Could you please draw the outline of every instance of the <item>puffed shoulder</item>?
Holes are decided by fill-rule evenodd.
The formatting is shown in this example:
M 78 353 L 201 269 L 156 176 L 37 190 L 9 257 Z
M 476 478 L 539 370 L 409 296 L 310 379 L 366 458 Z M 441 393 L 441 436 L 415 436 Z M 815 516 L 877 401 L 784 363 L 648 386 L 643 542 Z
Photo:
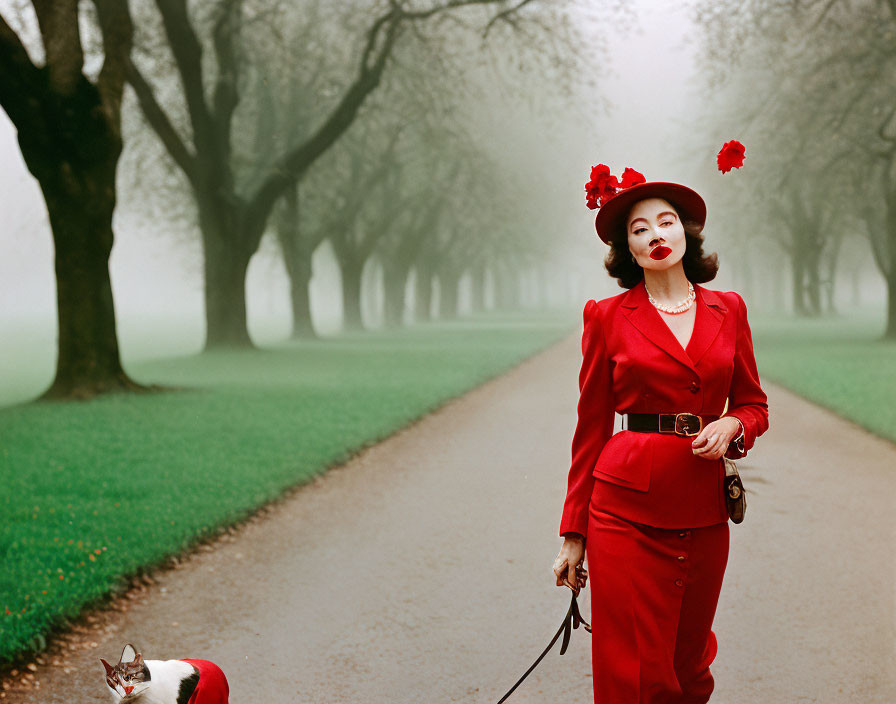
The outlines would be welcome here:
M 585 355 L 593 339 L 595 339 L 595 334 L 600 335 L 600 329 L 598 304 L 594 299 L 590 299 L 586 303 L 583 310 L 583 317 L 582 352 Z
M 746 305 L 744 300 L 740 294 L 736 291 L 730 290 L 732 291 L 716 291 L 715 293 L 723 298 L 728 305 L 732 307 L 734 311 L 739 311 L 741 310 L 746 311 Z
M 583 311 L 583 323 L 587 324 L 589 321 L 593 320 L 596 315 L 597 311 L 597 302 L 593 299 L 589 299 L 585 304 Z

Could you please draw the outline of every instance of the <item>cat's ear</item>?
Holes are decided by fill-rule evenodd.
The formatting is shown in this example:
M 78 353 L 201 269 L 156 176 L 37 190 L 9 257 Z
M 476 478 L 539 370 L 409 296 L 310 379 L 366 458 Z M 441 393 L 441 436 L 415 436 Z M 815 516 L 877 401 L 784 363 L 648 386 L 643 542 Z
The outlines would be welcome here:
M 132 644 L 129 643 L 124 646 L 119 662 L 120 663 L 131 663 L 135 658 L 137 654 L 136 650 Z
M 114 667 L 109 664 L 105 659 L 101 658 L 100 659 L 104 666 L 106 673 L 107 676 L 111 675 L 114 671 Z
M 143 661 L 142 654 L 138 652 L 133 662 L 133 665 L 138 666 L 138 667 L 143 665 Z

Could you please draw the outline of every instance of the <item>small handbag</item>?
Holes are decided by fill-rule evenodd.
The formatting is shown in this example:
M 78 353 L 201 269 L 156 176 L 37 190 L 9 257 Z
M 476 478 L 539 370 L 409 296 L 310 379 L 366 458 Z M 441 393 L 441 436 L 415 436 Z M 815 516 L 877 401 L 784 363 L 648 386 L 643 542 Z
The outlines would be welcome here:
M 744 487 L 736 467 L 736 462 L 724 456 L 725 467 L 724 490 L 728 516 L 733 523 L 738 524 L 743 521 L 746 509 L 746 497 Z

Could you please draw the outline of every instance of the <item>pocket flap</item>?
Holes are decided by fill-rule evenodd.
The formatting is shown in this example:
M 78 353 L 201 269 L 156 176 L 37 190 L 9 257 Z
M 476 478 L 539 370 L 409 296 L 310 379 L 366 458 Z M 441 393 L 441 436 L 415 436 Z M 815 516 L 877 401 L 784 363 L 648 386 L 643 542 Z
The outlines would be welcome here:
M 649 488 L 654 445 L 649 434 L 623 430 L 613 435 L 603 448 L 593 470 L 593 476 L 618 485 L 646 492 Z

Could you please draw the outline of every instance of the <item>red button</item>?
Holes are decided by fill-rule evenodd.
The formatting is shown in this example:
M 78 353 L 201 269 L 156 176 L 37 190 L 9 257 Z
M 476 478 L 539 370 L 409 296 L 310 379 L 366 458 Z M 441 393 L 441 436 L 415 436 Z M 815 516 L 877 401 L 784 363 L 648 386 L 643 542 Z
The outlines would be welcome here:
M 683 561 L 687 558 L 683 555 L 680 555 L 676 558 L 680 561 Z
M 679 587 L 683 586 L 683 580 L 679 579 L 678 578 L 675 582 L 676 586 L 680 586 Z
M 691 393 L 696 393 L 699 391 L 700 387 L 698 383 L 692 380 L 691 384 L 690 389 L 689 389 Z

